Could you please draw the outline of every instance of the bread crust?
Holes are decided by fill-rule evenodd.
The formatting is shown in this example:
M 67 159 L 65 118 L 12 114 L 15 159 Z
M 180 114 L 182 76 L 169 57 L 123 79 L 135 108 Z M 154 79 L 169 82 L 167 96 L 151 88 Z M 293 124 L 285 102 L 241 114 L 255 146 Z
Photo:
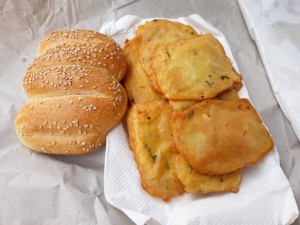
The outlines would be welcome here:
M 93 67 L 105 71 L 116 78 L 119 81 L 121 81 L 126 71 L 127 66 L 123 51 L 120 47 L 114 40 L 107 36 L 94 31 L 78 30 L 59 30 L 46 35 L 41 41 L 39 45 L 38 52 L 39 57 L 32 63 L 33 67 L 42 67 L 53 66 L 53 64 L 62 64 L 76 65 L 84 67 Z
M 106 43 L 111 43 L 115 41 L 106 35 L 90 30 L 81 30 L 77 29 L 75 30 L 58 30 L 51 32 L 42 38 L 42 39 L 39 44 L 37 53 L 39 55 L 47 49 L 52 47 L 60 43 L 68 42 L 69 43 L 87 42 L 91 44 L 93 44 L 101 42 Z
M 93 152 L 103 146 L 108 131 L 121 120 L 122 116 L 126 110 L 126 104 L 119 101 L 115 101 L 110 98 L 100 97 L 92 95 L 75 95 L 55 96 L 40 98 L 35 98 L 26 103 L 18 113 L 15 122 L 15 128 L 18 135 L 25 145 L 34 150 L 45 153 L 72 155 L 79 155 Z M 125 91 L 122 89 L 121 96 L 126 99 Z
M 44 153 L 68 155 L 80 155 L 93 152 L 100 148 L 105 143 L 106 135 L 122 118 L 127 108 L 127 96 L 125 90 L 118 81 L 123 78 L 126 68 L 126 59 L 120 47 L 110 37 L 91 31 L 74 30 L 76 31 L 58 31 L 45 36 L 39 46 L 39 55 L 27 70 L 23 80 L 23 88 L 30 99 L 17 114 L 15 121 L 16 132 L 22 142 L 31 149 Z

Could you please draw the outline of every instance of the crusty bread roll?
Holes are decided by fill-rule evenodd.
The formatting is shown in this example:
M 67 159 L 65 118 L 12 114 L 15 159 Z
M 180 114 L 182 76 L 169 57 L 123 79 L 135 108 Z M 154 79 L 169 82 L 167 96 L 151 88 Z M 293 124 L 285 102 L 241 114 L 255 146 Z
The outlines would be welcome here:
M 122 79 L 126 70 L 126 60 L 121 48 L 111 38 L 93 31 L 73 30 L 69 31 L 56 31 L 44 37 L 39 46 L 38 56 L 28 69 L 23 80 L 23 86 L 27 96 L 31 98 L 17 114 L 15 122 L 16 133 L 25 145 L 34 150 L 45 153 L 71 155 L 79 155 L 93 152 L 102 146 L 105 142 L 107 132 L 115 126 L 121 119 L 127 108 L 127 97 L 125 91 L 118 81 Z
M 33 68 L 37 63 L 39 67 L 45 67 L 60 64 L 69 65 L 73 65 L 96 68 L 115 77 L 119 81 L 122 79 L 126 71 L 126 59 L 122 50 L 116 42 L 107 36 L 94 31 L 80 30 L 59 30 L 46 35 L 41 41 L 38 48 L 38 55 L 41 55 L 32 63 Z

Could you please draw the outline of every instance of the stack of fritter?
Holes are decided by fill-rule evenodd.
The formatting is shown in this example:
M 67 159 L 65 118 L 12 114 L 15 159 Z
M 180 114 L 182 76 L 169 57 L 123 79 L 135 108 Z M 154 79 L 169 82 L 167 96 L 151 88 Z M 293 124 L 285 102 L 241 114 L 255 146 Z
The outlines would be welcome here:
M 222 46 L 217 39 L 208 33 L 203 35 L 198 34 L 192 27 L 180 23 L 164 20 L 154 20 L 139 27 L 136 32 L 136 37 L 126 43 L 124 50 L 128 61 L 128 67 L 124 82 L 125 87 L 131 104 L 127 119 L 130 142 L 141 178 L 142 187 L 150 194 L 161 198 L 166 201 L 172 197 L 188 192 L 204 194 L 215 192 L 238 192 L 241 175 L 241 168 L 257 162 L 274 147 L 271 137 L 251 103 L 246 99 L 239 99 L 237 92 L 241 86 L 241 77 L 234 69 Z

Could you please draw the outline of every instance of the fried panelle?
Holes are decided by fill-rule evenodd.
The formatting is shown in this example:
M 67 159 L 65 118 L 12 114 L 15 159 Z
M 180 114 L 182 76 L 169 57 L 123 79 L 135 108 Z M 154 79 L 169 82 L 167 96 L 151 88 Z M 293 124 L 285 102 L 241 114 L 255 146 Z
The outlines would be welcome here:
M 183 194 L 184 192 L 184 188 L 180 181 L 174 176 L 174 171 L 169 162 L 171 156 L 176 149 L 172 139 L 170 125 L 171 109 L 169 105 L 163 101 L 155 101 L 157 102 L 141 103 L 137 103 L 133 105 L 129 112 L 127 119 L 130 141 L 130 146 L 134 153 L 134 157 L 141 177 L 142 186 L 150 195 L 162 198 L 164 201 L 168 201 L 171 197 Z
M 158 100 L 162 100 L 163 98 L 161 94 L 156 92 L 151 89 L 149 85 L 147 80 L 147 76 L 144 71 L 140 63 L 140 47 L 141 43 L 140 38 L 136 37 L 126 43 L 124 50 L 125 55 L 127 59 L 127 70 L 123 82 L 128 96 L 129 102 L 134 103 L 139 103 L 153 101 Z
M 211 98 L 228 89 L 232 89 L 235 83 L 240 82 L 241 77 L 234 69 L 230 60 L 227 56 L 222 46 L 218 40 L 209 33 L 196 38 L 176 41 L 176 43 L 165 44 L 158 47 L 154 53 L 150 56 L 148 60 L 151 61 L 153 74 L 155 74 L 159 85 L 166 98 L 172 100 L 201 100 Z
M 171 164 L 175 170 L 176 175 L 185 187 L 185 192 L 204 194 L 208 193 L 225 192 L 238 192 L 239 188 L 239 184 L 241 177 L 241 170 L 238 170 L 231 173 L 219 175 L 207 175 L 198 173 L 193 167 L 189 165 L 187 161 L 179 154 L 174 154 L 171 158 Z
M 200 173 L 207 174 L 223 174 L 232 172 L 241 168 L 247 165 L 254 164 L 264 157 L 267 153 L 273 149 L 273 141 L 268 131 L 265 127 L 255 109 L 247 99 L 239 99 L 230 101 L 212 100 L 207 100 L 193 106 L 181 113 L 175 114 L 172 118 L 172 129 L 175 143 L 177 148 L 187 161 L 192 166 Z
M 142 41 L 141 48 L 141 53 L 140 58 L 142 66 L 147 75 L 150 85 L 155 91 L 161 92 L 161 89 L 157 82 L 157 79 L 155 75 L 155 71 L 153 71 L 152 64 L 152 57 L 157 48 L 162 45 L 175 42 L 175 41 L 183 39 L 190 39 L 198 36 L 197 32 L 190 26 L 182 24 L 183 23 L 174 22 L 166 20 L 153 20 L 139 27 L 136 32 L 137 37 L 140 37 Z

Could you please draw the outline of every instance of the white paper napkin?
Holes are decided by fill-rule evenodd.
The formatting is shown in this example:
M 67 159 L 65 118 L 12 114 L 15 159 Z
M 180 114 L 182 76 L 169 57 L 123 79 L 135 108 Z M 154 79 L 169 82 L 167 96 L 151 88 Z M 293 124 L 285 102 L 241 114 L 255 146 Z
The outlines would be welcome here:
M 300 1 L 266 0 L 268 1 L 250 0 L 239 0 L 239 4 L 251 36 L 256 43 L 266 71 L 275 96 L 280 106 L 293 128 L 295 133 L 300 141 L 300 53 Z
M 290 224 L 297 218 L 299 213 L 291 188 L 279 164 L 279 157 L 276 149 L 269 154 L 258 164 L 254 166 L 250 166 L 243 169 L 240 191 L 236 194 L 232 193 L 204 195 L 188 194 L 178 197 L 173 198 L 167 203 L 157 198 L 152 197 L 143 190 L 140 183 L 140 177 L 136 167 L 132 152 L 129 147 L 129 142 L 127 132 L 121 123 L 109 133 L 107 138 L 105 162 L 104 187 L 107 201 L 111 204 L 125 212 L 136 224 L 154 224 L 173 225 L 196 224 L 221 224 L 225 225 L 256 224 Z M 100 32 L 107 34 L 116 40 L 119 44 L 123 45 L 126 39 L 131 39 L 134 35 L 135 29 L 146 21 L 135 16 L 127 16 L 115 21 L 105 23 L 101 28 Z M 227 54 L 231 59 L 236 69 L 237 67 L 232 55 L 228 44 L 223 34 L 204 20 L 199 15 L 192 15 L 186 18 L 180 18 L 176 20 L 194 27 L 200 33 L 211 32 L 222 44 Z M 241 97 L 248 97 L 245 86 L 241 91 Z

